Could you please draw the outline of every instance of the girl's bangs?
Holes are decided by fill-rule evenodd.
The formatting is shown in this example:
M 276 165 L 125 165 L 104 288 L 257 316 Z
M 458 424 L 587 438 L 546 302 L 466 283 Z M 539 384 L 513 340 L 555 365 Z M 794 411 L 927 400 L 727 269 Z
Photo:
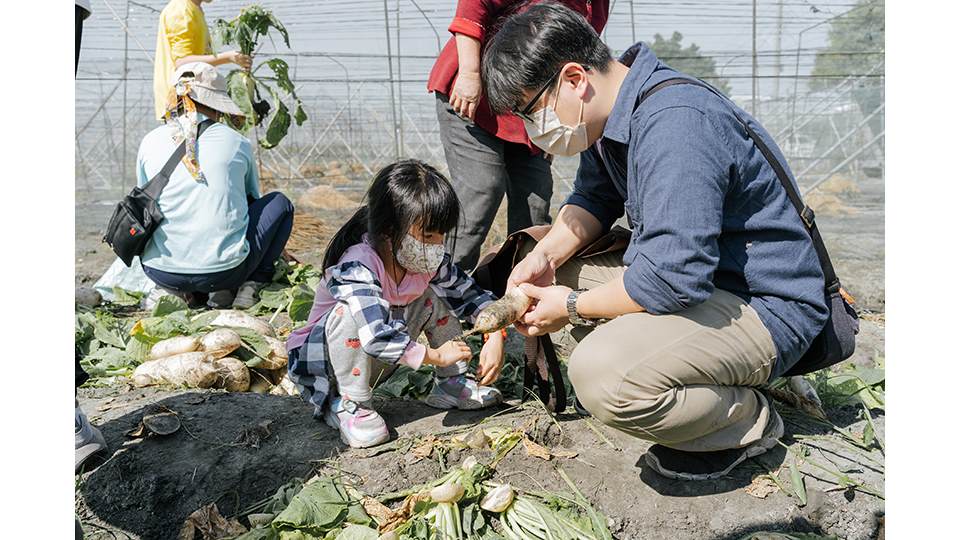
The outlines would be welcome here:
M 438 189 L 426 190 L 422 195 L 419 202 L 420 208 L 418 215 L 423 217 L 421 224 L 424 231 L 445 234 L 454 229 L 458 223 L 460 211 L 459 201 L 451 185 L 444 178 L 440 177 L 435 179 Z

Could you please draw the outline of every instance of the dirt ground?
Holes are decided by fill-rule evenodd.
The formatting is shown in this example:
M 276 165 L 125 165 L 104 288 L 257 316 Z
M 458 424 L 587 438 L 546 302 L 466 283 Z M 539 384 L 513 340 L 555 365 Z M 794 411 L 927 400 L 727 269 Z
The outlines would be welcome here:
M 299 398 L 216 391 L 144 389 L 121 386 L 78 390 L 80 405 L 105 434 L 109 454 L 77 477 L 76 512 L 88 538 L 174 539 L 188 513 L 215 501 L 224 515 L 235 515 L 295 477 L 339 471 L 354 478 L 365 493 L 376 496 L 432 480 L 443 472 L 438 459 L 415 460 L 396 449 L 380 453 L 346 448 L 332 429 L 312 418 L 311 411 Z M 495 477 L 525 489 L 567 490 L 555 469 L 562 466 L 584 494 L 608 517 L 611 531 L 618 539 L 734 539 L 759 530 L 821 533 L 851 540 L 877 539 L 878 517 L 884 514 L 884 500 L 859 491 L 838 489 L 835 479 L 802 461 L 799 468 L 804 471 L 809 498 L 805 507 L 781 490 L 759 499 L 746 492 L 754 476 L 794 463 L 794 456 L 782 447 L 750 461 L 727 479 L 695 483 L 662 479 L 647 469 L 642 458 L 649 445 L 585 418 L 558 417 L 559 428 L 549 428 L 539 443 L 578 451 L 577 458 L 545 461 L 529 456 L 518 446 L 497 468 Z M 821 217 L 821 226 L 841 277 L 867 311 L 852 362 L 868 366 L 884 354 L 884 316 L 882 183 L 862 185 L 852 205 L 857 211 L 837 217 Z M 76 285 L 92 285 L 115 258 L 99 236 L 118 193 L 78 193 L 76 216 Z M 394 440 L 453 433 L 483 420 L 486 412 L 439 412 L 411 400 L 379 400 L 377 408 L 395 431 Z M 811 459 L 830 464 L 883 493 L 884 481 L 881 452 L 874 450 L 869 460 L 833 446 L 810 443 Z M 133 439 L 125 434 L 137 426 L 145 411 L 158 404 L 178 413 L 183 427 L 170 436 Z M 781 405 L 787 425 L 786 442 L 793 451 L 800 447 L 796 436 L 825 433 L 824 428 Z M 544 413 L 529 403 L 518 410 L 505 406 L 490 423 L 512 425 Z M 866 425 L 853 407 L 826 411 L 834 425 L 860 433 Z M 884 433 L 884 413 L 875 410 L 873 420 L 881 438 Z M 446 455 L 446 463 L 460 462 L 466 453 Z M 302 260 L 313 263 L 319 254 L 305 253 Z
M 306 477 L 315 471 L 343 473 L 356 480 L 366 494 L 379 495 L 424 483 L 442 474 L 438 459 L 414 460 L 394 446 L 359 451 L 344 446 L 335 431 L 312 417 L 311 410 L 299 398 L 215 391 L 114 388 L 83 388 L 79 392 L 80 405 L 103 431 L 110 449 L 109 456 L 78 477 L 76 512 L 89 538 L 173 539 L 187 514 L 214 501 L 225 515 L 232 515 L 266 497 L 293 477 Z M 544 446 L 578 451 L 576 458 L 546 461 L 526 455 L 519 445 L 497 468 L 495 477 L 526 489 L 566 490 L 555 469 L 562 466 L 584 494 L 608 517 L 611 530 L 618 539 L 733 539 L 758 530 L 826 533 L 851 540 L 876 538 L 878 515 L 883 515 L 884 501 L 859 491 L 839 490 L 829 476 L 805 466 L 808 503 L 801 509 L 794 498 L 778 491 L 761 500 L 745 492 L 754 475 L 778 469 L 795 459 L 783 447 L 750 461 L 727 478 L 708 482 L 667 481 L 647 469 L 642 458 L 649 444 L 586 419 L 563 415 L 539 440 Z M 394 440 L 414 439 L 428 435 L 446 436 L 467 429 L 487 416 L 484 412 L 437 411 L 412 400 L 378 400 L 377 408 L 395 432 Z M 814 444 L 815 458 L 835 464 L 841 470 L 857 472 L 856 478 L 883 493 L 883 469 L 851 452 Z M 178 413 L 183 427 L 171 436 L 133 439 L 125 435 L 137 426 L 146 410 L 158 404 Z M 515 410 L 505 405 L 489 424 L 517 425 L 539 415 L 541 424 L 550 426 L 539 406 L 529 403 Z M 824 428 L 781 406 L 787 425 L 786 443 L 797 449 L 795 435 L 824 433 Z M 857 421 L 855 408 L 827 411 L 834 424 L 862 431 L 865 421 Z M 867 321 L 864 335 L 869 342 L 882 333 L 882 327 Z M 468 453 L 453 452 L 444 458 L 447 464 L 460 462 Z M 873 416 L 879 435 L 883 437 L 884 415 Z M 864 361 L 871 355 L 866 343 L 857 357 Z M 883 463 L 882 455 L 874 450 L 871 458 Z M 489 459 L 481 450 L 477 457 Z

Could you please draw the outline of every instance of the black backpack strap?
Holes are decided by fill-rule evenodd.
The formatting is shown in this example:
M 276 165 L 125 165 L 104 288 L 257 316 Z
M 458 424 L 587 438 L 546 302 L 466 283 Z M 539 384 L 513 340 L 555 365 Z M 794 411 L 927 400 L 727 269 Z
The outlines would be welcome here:
M 143 186 L 142 191 L 154 199 L 159 199 L 160 195 L 167 184 L 170 177 L 186 153 L 186 140 L 178 146 L 160 171 L 149 181 Z M 203 133 L 208 127 L 216 122 L 211 119 L 206 119 L 198 125 L 197 140 Z
M 832 263 L 815 221 L 814 211 L 804 203 L 800 194 L 787 174 L 783 166 L 763 140 L 735 110 L 731 108 L 733 114 L 741 124 L 776 174 L 787 195 L 809 233 L 823 271 L 826 287 L 831 293 L 839 290 L 840 285 Z M 687 84 L 703 87 L 709 90 L 725 101 L 729 100 L 723 94 L 708 84 L 696 79 L 684 78 L 670 78 L 658 83 L 641 94 L 636 106 L 638 106 L 651 95 L 660 90 L 669 86 Z

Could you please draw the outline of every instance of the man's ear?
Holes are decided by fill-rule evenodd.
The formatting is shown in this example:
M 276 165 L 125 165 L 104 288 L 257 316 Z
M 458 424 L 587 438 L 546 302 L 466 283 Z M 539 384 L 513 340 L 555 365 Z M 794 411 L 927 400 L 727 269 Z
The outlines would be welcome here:
M 587 68 L 578 63 L 570 62 L 565 65 L 562 70 L 562 84 L 570 84 L 579 98 L 584 99 L 588 91 L 589 85 L 589 78 Z

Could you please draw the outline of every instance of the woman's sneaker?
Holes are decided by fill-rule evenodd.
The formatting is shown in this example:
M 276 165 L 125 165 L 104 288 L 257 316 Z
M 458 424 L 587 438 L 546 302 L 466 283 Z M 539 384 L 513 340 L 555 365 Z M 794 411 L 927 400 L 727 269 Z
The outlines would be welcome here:
M 436 378 L 434 386 L 430 393 L 424 398 L 424 402 L 429 406 L 440 409 L 451 409 L 472 410 L 485 408 L 503 402 L 503 397 L 499 390 L 493 387 L 479 386 L 475 380 L 464 375 L 449 377 Z
M 247 281 L 241 285 L 232 304 L 233 309 L 242 310 L 248 309 L 257 303 L 259 299 L 259 291 L 269 284 L 252 281 Z
M 227 289 L 212 292 L 209 295 L 206 303 L 209 308 L 214 309 L 230 309 L 234 302 L 234 296 L 232 290 Z
M 761 455 L 777 445 L 784 432 L 784 424 L 776 410 L 771 406 L 771 413 L 761 439 L 745 447 L 708 452 L 687 452 L 674 449 L 658 444 L 652 445 L 645 456 L 647 465 L 661 475 L 670 478 L 684 480 L 710 480 L 723 477 L 730 473 L 732 469 L 747 459 Z
M 75 405 L 75 472 L 79 471 L 84 462 L 96 453 L 101 452 L 107 449 L 106 442 L 100 430 L 93 426 L 89 421 L 78 405 Z
M 378 445 L 389 440 L 390 436 L 386 423 L 380 415 L 374 410 L 356 402 L 338 397 L 332 398 L 324 417 L 325 422 L 330 426 L 339 430 L 342 442 L 355 448 L 364 448 Z

